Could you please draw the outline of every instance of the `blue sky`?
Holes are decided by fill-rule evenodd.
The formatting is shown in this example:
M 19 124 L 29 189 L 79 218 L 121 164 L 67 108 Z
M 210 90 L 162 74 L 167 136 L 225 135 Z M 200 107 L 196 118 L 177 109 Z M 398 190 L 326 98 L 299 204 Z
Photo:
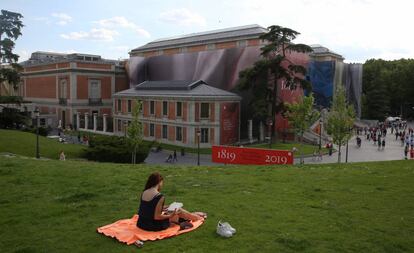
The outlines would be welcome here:
M 116 1 L 98 0 L 0 0 L 2 9 L 18 12 L 24 15 L 23 36 L 16 41 L 16 51 L 24 61 L 35 51 L 74 52 L 97 54 L 109 59 L 127 58 L 129 50 L 155 39 L 222 28 L 252 24 L 258 24 L 266 27 L 273 24 L 289 27 L 302 33 L 297 42 L 312 44 L 321 44 L 343 55 L 348 62 L 363 62 L 367 59 L 374 58 L 394 59 L 403 58 L 414 58 L 414 35 L 411 31 L 413 22 L 412 14 L 413 6 L 410 0 L 291 0 L 287 1 L 269 0 L 218 0 L 200 1 L 178 0 L 134 0 L 120 0 Z

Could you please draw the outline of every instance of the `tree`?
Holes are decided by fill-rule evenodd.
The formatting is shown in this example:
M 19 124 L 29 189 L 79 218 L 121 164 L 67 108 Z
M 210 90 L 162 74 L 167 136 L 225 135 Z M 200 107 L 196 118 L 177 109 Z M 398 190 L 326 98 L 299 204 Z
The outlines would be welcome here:
M 131 123 L 128 128 L 128 132 L 127 136 L 129 145 L 131 147 L 132 151 L 131 153 L 132 157 L 132 164 L 136 164 L 136 158 L 137 150 L 142 143 L 143 137 L 143 131 L 141 122 L 139 120 L 139 116 L 141 113 L 142 109 L 142 105 L 141 101 L 137 100 L 136 100 L 133 108 L 132 115 L 132 119 Z
M 371 119 L 383 120 L 388 116 L 395 116 L 400 115 L 405 118 L 414 118 L 414 99 L 414 85 L 412 85 L 412 80 L 414 80 L 414 59 L 404 59 L 389 61 L 378 59 L 372 59 L 364 62 L 363 89 L 363 117 Z
M 268 27 L 268 32 L 260 36 L 259 38 L 266 41 L 266 45 L 261 48 L 261 54 L 262 58 L 251 67 L 244 70 L 239 73 L 240 80 L 237 88 L 242 91 L 250 91 L 253 96 L 249 104 L 254 111 L 255 117 L 261 121 L 267 119 L 271 119 L 274 123 L 276 114 L 283 110 L 283 102 L 279 100 L 278 91 L 278 83 L 282 81 L 286 83 L 286 86 L 293 90 L 299 87 L 309 89 L 311 88 L 310 84 L 304 77 L 306 74 L 306 69 L 303 65 L 298 65 L 289 60 L 287 55 L 292 52 L 307 53 L 312 52 L 312 48 L 304 44 L 293 44 L 292 42 L 300 33 L 291 29 L 275 25 Z M 272 131 L 271 137 L 274 137 L 274 131 Z
M 20 81 L 19 71 L 21 70 L 21 66 L 17 64 L 19 56 L 13 53 L 13 50 L 15 45 L 15 41 L 21 34 L 21 28 L 24 26 L 21 20 L 23 17 L 21 14 L 12 12 L 5 10 L 1 10 L 0 19 L 0 62 L 1 66 L 0 71 L 0 82 L 6 81 L 11 84 L 16 88 Z M 4 65 L 8 65 L 10 67 L 5 67 Z
M 327 120 L 325 124 L 325 128 L 328 134 L 332 137 L 333 141 L 338 147 L 338 164 L 341 160 L 341 147 L 350 139 L 351 135 L 351 130 L 353 126 L 355 117 L 355 112 L 353 106 L 348 105 L 346 101 L 346 97 L 344 88 L 340 85 L 336 90 L 334 96 L 333 102 L 330 110 L 327 116 Z
M 320 115 L 318 111 L 314 110 L 313 106 L 314 102 L 314 98 L 312 94 L 308 96 L 304 96 L 298 103 L 287 104 L 287 116 L 289 123 L 294 129 L 296 133 L 300 136 L 300 146 L 299 151 L 301 152 L 300 163 L 303 164 L 303 150 L 302 152 L 303 136 L 304 134 L 317 119 Z

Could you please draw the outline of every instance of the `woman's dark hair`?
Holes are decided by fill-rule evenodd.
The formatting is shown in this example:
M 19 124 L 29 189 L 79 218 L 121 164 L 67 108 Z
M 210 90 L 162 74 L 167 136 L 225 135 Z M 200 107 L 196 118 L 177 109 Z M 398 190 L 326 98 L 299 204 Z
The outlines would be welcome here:
M 145 186 L 145 189 L 143 190 L 146 190 L 155 186 L 161 182 L 162 180 L 163 182 L 163 177 L 158 172 L 154 172 L 149 176 Z

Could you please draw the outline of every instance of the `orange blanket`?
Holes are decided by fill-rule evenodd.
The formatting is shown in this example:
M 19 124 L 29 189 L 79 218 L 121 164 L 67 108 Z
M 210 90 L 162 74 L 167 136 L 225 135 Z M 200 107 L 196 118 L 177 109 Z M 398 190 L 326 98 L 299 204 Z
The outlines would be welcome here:
M 181 230 L 179 226 L 174 224 L 167 229 L 160 231 L 155 232 L 142 230 L 136 226 L 138 218 L 137 213 L 130 219 L 126 219 L 120 220 L 108 225 L 100 227 L 97 230 L 98 232 L 110 237 L 115 238 L 119 241 L 125 243 L 129 245 L 134 243 L 135 241 L 140 240 L 142 241 L 162 239 L 178 235 L 194 230 L 203 224 L 204 220 L 192 222 L 193 226 L 192 228 Z

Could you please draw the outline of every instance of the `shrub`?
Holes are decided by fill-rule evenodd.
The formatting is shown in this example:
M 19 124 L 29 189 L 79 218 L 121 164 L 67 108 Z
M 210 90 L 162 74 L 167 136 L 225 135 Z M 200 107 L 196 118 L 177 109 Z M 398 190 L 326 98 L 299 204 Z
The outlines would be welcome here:
M 43 136 L 47 136 L 51 130 L 51 128 L 49 127 L 39 127 L 39 135 Z M 22 131 L 26 132 L 30 132 L 31 133 L 36 134 L 36 127 L 25 127 L 27 128 L 23 128 Z
M 86 151 L 86 158 L 89 160 L 104 162 L 125 163 L 131 163 L 132 158 L 132 154 L 131 149 L 126 143 L 125 138 L 121 137 L 113 136 L 108 136 L 94 135 L 90 137 L 89 146 Z M 148 154 L 149 150 L 149 145 L 143 144 L 137 149 L 136 160 L 137 163 L 142 163 L 146 158 Z

